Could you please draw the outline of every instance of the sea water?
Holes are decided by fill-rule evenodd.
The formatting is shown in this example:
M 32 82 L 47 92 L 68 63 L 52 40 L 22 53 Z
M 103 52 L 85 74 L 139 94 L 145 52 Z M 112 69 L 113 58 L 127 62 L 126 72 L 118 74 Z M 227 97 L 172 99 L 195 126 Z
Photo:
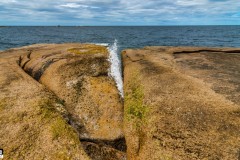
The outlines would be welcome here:
M 39 43 L 58 43 L 71 42 L 112 44 L 116 38 L 119 47 L 118 51 L 128 48 L 140 48 L 146 46 L 198 46 L 221 47 L 240 47 L 240 26 L 165 26 L 131 27 L 77 27 L 46 27 L 6 27 L 0 28 L 0 50 L 3 50 L 16 47 Z
M 111 66 L 109 70 L 109 74 L 115 81 L 121 97 L 123 97 L 123 88 L 120 52 L 124 49 L 129 48 L 141 48 L 145 46 L 194 46 L 217 47 L 240 47 L 240 26 L 145 26 L 147 27 L 140 26 L 136 27 L 132 26 L 124 27 L 123 26 L 119 27 L 84 27 L 80 26 L 70 27 L 48 27 L 43 26 L 39 27 L 4 27 L 0 28 L 0 50 L 24 46 L 39 43 L 64 43 L 68 42 L 91 43 L 107 46 L 109 51 L 109 59 Z

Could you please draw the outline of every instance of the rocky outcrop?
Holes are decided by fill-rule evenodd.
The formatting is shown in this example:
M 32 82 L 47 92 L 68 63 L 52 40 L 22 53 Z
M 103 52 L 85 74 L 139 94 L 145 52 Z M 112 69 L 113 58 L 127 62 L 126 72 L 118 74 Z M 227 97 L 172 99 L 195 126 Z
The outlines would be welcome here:
M 87 45 L 75 44 L 77 45 L 58 45 L 41 49 L 37 49 L 37 51 L 29 50 L 27 54 L 21 57 L 21 61 L 20 66 L 30 75 L 53 92 L 62 100 L 74 119 L 78 123 L 76 127 L 78 129 L 81 139 L 92 139 L 113 140 L 124 137 L 123 136 L 122 128 L 123 112 L 122 102 L 115 84 L 114 80 L 108 76 L 108 72 L 110 65 L 108 61 L 108 51 L 105 46 Z
M 4 149 L 7 158 L 12 159 L 62 159 L 66 158 L 75 159 L 88 159 L 89 157 L 93 159 L 125 159 L 125 141 L 122 130 L 123 126 L 123 109 L 122 100 L 119 94 L 114 81 L 108 74 L 109 66 L 108 55 L 108 51 L 106 47 L 89 44 L 41 44 L 5 51 L 0 54 L 1 66 L 1 110 L 0 117 L 2 121 L 0 131 L 1 135 L 0 144 Z
M 174 159 L 178 160 L 193 159 L 240 159 L 240 92 L 239 88 L 240 82 L 240 50 L 229 48 L 160 47 L 146 47 L 142 49 L 130 49 L 122 52 L 124 77 L 124 103 L 113 79 L 108 75 L 110 65 L 108 60 L 109 54 L 106 47 L 92 44 L 39 44 L 0 52 L 0 148 L 4 148 L 4 158 L 9 159 L 51 159 L 112 160 L 137 159 L 141 160 L 164 159 Z
M 125 123 L 125 133 L 128 159 L 143 159 L 147 160 L 160 159 L 174 159 L 178 160 L 193 159 L 240 159 L 240 109 L 239 96 L 240 92 L 239 88 L 240 82 L 240 50 L 228 48 L 223 49 L 215 48 L 171 47 L 147 47 L 143 49 L 127 50 L 122 52 L 123 59 L 124 79 L 124 91 L 125 97 L 124 101 Z

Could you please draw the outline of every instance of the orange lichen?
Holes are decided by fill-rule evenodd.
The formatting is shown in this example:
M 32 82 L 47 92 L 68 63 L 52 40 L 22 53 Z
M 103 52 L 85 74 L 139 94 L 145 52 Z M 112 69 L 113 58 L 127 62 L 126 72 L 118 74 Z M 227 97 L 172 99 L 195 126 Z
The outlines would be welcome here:
M 80 47 L 72 48 L 71 48 L 67 50 L 68 52 L 76 54 L 91 54 L 104 53 L 108 53 L 108 51 L 106 47 L 102 46 L 95 45 L 89 44 L 87 44 Z

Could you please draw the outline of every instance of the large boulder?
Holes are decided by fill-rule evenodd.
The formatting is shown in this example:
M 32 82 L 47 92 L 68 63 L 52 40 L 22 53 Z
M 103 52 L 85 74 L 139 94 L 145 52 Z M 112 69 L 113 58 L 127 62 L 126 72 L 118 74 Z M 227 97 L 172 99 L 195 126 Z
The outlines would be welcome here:
M 0 53 L 0 68 L 1 97 L 0 101 L 1 113 L 0 111 L 1 127 L 0 132 L 1 134 L 0 145 L 5 151 L 5 156 L 9 159 L 88 159 L 125 159 L 125 140 L 123 134 L 123 110 L 122 99 L 116 87 L 114 80 L 107 74 L 110 66 L 108 59 L 109 54 L 106 47 L 92 44 L 40 44 L 4 51 Z
M 124 79 L 124 89 L 125 99 L 124 103 L 125 117 L 125 133 L 128 159 L 151 160 L 156 159 L 174 159 L 178 160 L 195 159 L 239 159 L 240 155 L 240 105 L 239 96 L 240 92 L 239 88 L 240 82 L 240 49 L 224 48 L 226 49 L 208 48 L 174 47 L 147 47 L 143 49 L 130 49 L 122 52 L 123 59 Z
M 44 85 L 61 99 L 62 99 L 69 112 L 78 126 L 76 126 L 82 139 L 90 139 L 115 140 L 123 137 L 122 127 L 123 113 L 123 109 L 122 100 L 116 87 L 114 80 L 108 76 L 110 65 L 108 59 L 108 51 L 106 47 L 92 44 L 64 44 L 60 45 L 54 45 L 35 50 L 29 49 L 28 53 L 21 57 L 22 60 L 20 66 L 30 75 L 42 84 Z

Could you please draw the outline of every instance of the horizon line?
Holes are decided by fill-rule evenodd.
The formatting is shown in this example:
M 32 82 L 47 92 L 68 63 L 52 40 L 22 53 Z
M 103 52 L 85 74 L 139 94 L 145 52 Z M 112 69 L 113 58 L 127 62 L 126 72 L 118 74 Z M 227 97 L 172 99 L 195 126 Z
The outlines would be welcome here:
M 162 27 L 179 26 L 240 26 L 239 24 L 205 24 L 193 25 L 189 25 L 185 24 L 187 25 L 0 25 L 0 27 Z

